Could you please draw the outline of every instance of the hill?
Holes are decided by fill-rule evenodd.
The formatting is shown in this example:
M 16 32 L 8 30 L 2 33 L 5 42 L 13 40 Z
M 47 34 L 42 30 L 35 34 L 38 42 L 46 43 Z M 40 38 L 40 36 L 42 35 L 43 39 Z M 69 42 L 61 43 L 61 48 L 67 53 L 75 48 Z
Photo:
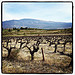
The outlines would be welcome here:
M 72 23 L 59 22 L 47 21 L 40 20 L 32 19 L 22 19 L 18 20 L 11 20 L 2 22 L 2 25 L 4 29 L 7 28 L 13 28 L 17 27 L 15 28 L 26 27 L 33 28 L 46 29 L 60 29 L 71 28 L 72 27 Z

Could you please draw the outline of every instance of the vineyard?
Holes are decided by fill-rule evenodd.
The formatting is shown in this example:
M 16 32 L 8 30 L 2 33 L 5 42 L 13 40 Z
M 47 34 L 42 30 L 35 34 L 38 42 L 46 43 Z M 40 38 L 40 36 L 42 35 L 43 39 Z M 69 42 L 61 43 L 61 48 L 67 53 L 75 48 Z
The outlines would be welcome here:
M 2 40 L 2 73 L 72 73 L 73 65 L 73 61 L 72 46 L 72 35 L 50 35 L 48 36 L 25 36 L 9 37 L 11 36 L 7 37 L 3 37 Z

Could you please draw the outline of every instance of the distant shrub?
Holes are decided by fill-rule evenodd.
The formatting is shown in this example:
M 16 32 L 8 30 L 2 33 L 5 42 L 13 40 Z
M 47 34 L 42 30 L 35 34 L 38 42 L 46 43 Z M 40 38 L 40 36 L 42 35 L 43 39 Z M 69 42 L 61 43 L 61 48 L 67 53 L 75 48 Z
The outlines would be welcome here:
M 28 29 L 28 27 L 23 28 L 23 27 L 20 28 L 21 30 Z
M 17 32 L 21 31 L 19 30 L 21 29 L 17 29 Z
M 16 30 L 18 28 L 13 28 L 13 30 Z
M 25 33 L 22 34 L 25 35 Z
M 11 32 L 11 29 L 8 29 L 8 32 Z

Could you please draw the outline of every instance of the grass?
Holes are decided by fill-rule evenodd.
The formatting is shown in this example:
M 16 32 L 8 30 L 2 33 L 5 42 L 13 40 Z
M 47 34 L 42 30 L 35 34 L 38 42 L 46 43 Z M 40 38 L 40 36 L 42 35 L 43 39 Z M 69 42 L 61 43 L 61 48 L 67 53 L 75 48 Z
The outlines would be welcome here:
M 30 36 L 34 35 L 32 36 L 36 35 L 34 36 L 39 35 L 43 35 L 56 34 L 70 34 L 68 33 L 72 34 L 72 28 L 68 29 L 63 29 L 55 30 L 51 30 L 37 29 L 32 29 L 28 30 L 24 29 L 23 30 L 19 29 L 19 31 L 11 29 L 10 30 L 8 29 L 3 29 L 2 33 L 3 37 L 12 36 Z
M 17 57 L 17 55 L 20 51 L 20 49 L 18 49 L 13 51 L 12 51 L 9 58 L 12 59 L 16 59 Z
M 61 59 L 59 59 L 61 55 L 62 56 L 63 55 L 52 54 L 54 57 L 57 56 L 57 59 L 51 58 L 51 56 L 48 57 L 50 58 L 46 57 L 49 58 L 44 61 L 40 60 L 29 61 L 31 60 L 23 60 L 25 61 L 21 60 L 23 61 L 17 60 L 15 60 L 11 59 L 11 62 L 9 58 L 8 60 L 6 59 L 2 61 L 3 63 L 2 69 L 2 73 L 60 73 L 58 74 L 63 73 L 72 73 L 72 67 L 66 68 L 66 66 L 68 66 L 71 60 L 69 57 L 63 56 L 63 59 L 61 56 Z
M 3 63 L 2 68 L 2 73 L 60 73 L 58 74 L 63 73 L 72 73 L 72 66 L 71 66 L 68 68 L 65 67 L 68 66 L 71 60 L 71 58 L 65 55 L 61 55 L 57 53 L 49 53 L 51 52 L 47 53 L 49 54 L 45 53 L 45 61 L 42 61 L 41 57 L 42 58 L 41 53 L 40 52 L 39 58 L 37 54 L 34 55 L 34 61 L 30 61 L 31 56 L 27 55 L 29 56 L 25 56 L 29 53 L 25 54 L 24 51 L 25 50 L 21 50 L 17 49 L 13 51 L 12 52 L 9 59 L 2 59 L 2 65 Z M 37 33 L 41 33 L 45 34 L 46 32 L 49 33 L 49 31 L 45 30 L 21 30 L 18 32 L 17 32 L 14 30 L 13 30 L 10 32 L 9 32 L 6 30 L 9 34 L 10 33 L 12 32 L 16 34 L 14 35 L 15 34 L 11 35 L 3 35 L 6 36 L 14 36 L 12 35 L 17 36 L 27 36 L 31 34 L 32 35 L 36 34 Z M 66 48 L 66 52 L 70 52 L 67 50 Z M 53 51 L 51 48 L 50 50 L 53 52 Z M 71 47 L 73 46 L 68 46 Z M 48 51 L 47 48 L 46 50 Z M 54 31 L 55 33 L 55 30 Z

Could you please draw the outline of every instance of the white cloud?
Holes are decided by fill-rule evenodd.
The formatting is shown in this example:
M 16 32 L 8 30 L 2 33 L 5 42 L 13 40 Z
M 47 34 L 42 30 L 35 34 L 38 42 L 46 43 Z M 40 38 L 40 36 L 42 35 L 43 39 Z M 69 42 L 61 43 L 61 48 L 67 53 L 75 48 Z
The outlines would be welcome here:
M 19 6 L 13 6 L 11 3 L 9 8 L 8 6 L 4 8 L 6 8 L 5 10 L 3 7 L 3 12 L 4 10 L 3 15 L 3 21 L 8 20 L 16 19 L 31 18 L 43 20 L 52 21 L 60 21 L 69 22 L 73 22 L 71 21 L 72 19 L 72 6 L 70 2 L 70 4 L 68 3 L 60 3 L 59 5 L 57 4 L 52 5 L 52 2 L 50 5 L 49 3 L 47 4 L 45 3 L 41 5 L 41 3 L 39 6 L 37 2 L 37 6 L 34 2 L 34 4 L 28 3 L 26 4 L 22 3 L 24 4 L 21 3 L 20 5 L 16 4 Z M 12 10 L 10 11 L 9 9 L 14 9 Z M 49 5 L 49 7 L 46 6 Z M 15 8 L 15 11 L 12 11 L 14 10 Z

